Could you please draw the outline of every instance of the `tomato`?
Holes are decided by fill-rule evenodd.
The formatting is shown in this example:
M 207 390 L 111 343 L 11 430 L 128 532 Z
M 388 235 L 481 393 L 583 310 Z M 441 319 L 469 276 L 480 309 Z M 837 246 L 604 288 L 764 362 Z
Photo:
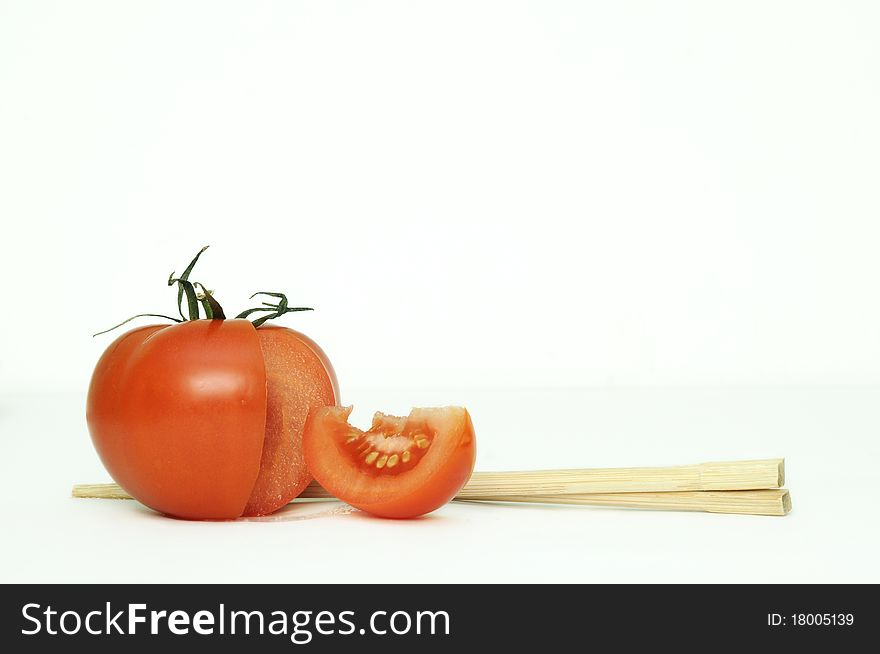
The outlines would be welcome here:
M 454 407 L 413 409 L 408 417 L 404 418 L 377 413 L 369 430 L 365 432 L 353 427 L 348 422 L 352 408 L 335 406 L 313 409 L 309 416 L 303 438 L 305 458 L 311 473 L 324 488 L 338 498 L 355 507 L 378 516 L 393 518 L 411 518 L 431 512 L 450 501 L 469 479 L 475 463 L 475 436 L 472 422 L 466 408 Z
M 123 334 L 107 348 L 94 370 L 87 398 L 86 416 L 92 440 L 100 458 L 115 481 L 134 498 L 164 514 L 191 519 L 224 519 L 272 513 L 298 495 L 312 481 L 301 448 L 304 423 L 311 409 L 339 402 L 338 384 L 331 363 L 315 342 L 295 330 L 263 324 L 284 314 L 312 309 L 290 306 L 283 292 L 255 292 L 270 299 L 227 320 L 223 308 L 203 284 L 188 279 L 207 246 L 203 247 L 179 276 L 169 275 L 167 286 L 177 285 L 179 318 L 160 314 L 137 314 L 167 319 L 178 324 L 144 326 Z M 182 313 L 185 295 L 189 318 Z M 262 314 L 251 322 L 245 317 Z
M 169 326 L 153 325 L 128 331 L 109 346 L 94 369 L 87 400 L 87 421 L 96 451 L 113 479 L 134 498 L 162 513 L 187 519 L 224 519 L 272 513 L 298 495 L 311 480 L 302 452 L 302 430 L 310 408 L 337 403 L 338 389 L 335 374 L 326 356 L 314 342 L 294 330 L 266 325 L 256 328 L 247 320 L 199 320 Z

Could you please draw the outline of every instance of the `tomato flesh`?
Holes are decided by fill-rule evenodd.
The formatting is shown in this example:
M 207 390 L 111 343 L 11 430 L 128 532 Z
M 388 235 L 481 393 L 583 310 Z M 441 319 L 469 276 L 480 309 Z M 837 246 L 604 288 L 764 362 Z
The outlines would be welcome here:
M 302 492 L 312 479 L 305 461 L 302 449 L 302 436 L 305 422 L 311 408 L 337 404 L 338 391 L 332 367 L 324 354 L 314 342 L 295 330 L 272 325 L 264 325 L 256 330 L 265 364 L 267 384 L 266 424 L 259 474 L 243 514 L 247 516 L 267 515 L 282 507 Z
M 473 425 L 467 410 L 460 407 L 414 408 L 408 417 L 398 417 L 377 413 L 369 430 L 363 431 L 347 423 L 352 407 L 321 407 L 312 411 L 306 424 L 303 440 L 305 457 L 312 474 L 322 486 L 338 498 L 358 508 L 378 516 L 394 518 L 410 518 L 428 513 L 449 502 L 468 480 L 473 469 L 476 451 Z

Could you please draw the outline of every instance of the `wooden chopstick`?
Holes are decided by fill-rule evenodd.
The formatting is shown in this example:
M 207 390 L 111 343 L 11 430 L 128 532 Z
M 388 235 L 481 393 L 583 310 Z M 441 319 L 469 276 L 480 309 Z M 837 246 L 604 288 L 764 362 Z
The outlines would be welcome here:
M 540 496 L 592 494 L 701 491 L 754 490 L 781 488 L 784 483 L 784 458 L 727 462 L 718 462 L 672 467 L 637 468 L 607 468 L 501 472 L 474 472 L 466 485 L 459 493 L 457 499 L 477 499 L 506 496 Z M 85 484 L 74 486 L 73 497 L 115 499 L 129 499 L 128 495 L 116 484 Z M 299 497 L 308 499 L 331 498 L 330 494 L 316 482 L 312 482 Z
M 699 511 L 715 513 L 744 514 L 784 516 L 792 509 L 788 489 L 766 489 L 759 490 L 642 492 L 630 493 L 590 493 L 566 495 L 488 495 L 480 496 L 459 494 L 454 500 L 470 502 L 499 502 L 604 506 L 626 508 L 671 510 L 678 511 Z M 85 484 L 73 486 L 73 496 L 79 498 L 120 499 L 133 499 L 117 485 L 112 484 Z M 334 499 L 323 487 L 313 482 L 297 499 Z
M 619 493 L 539 496 L 497 496 L 468 498 L 463 501 L 515 502 L 519 503 L 589 505 L 628 508 L 668 510 L 679 511 L 698 511 L 714 513 L 784 516 L 791 511 L 791 501 L 788 489 L 768 489 L 764 490 L 692 491 L 677 492 Z M 465 499 L 456 496 L 456 500 Z
M 641 468 L 613 468 L 475 473 L 460 494 L 462 498 L 491 496 L 552 495 L 568 495 L 588 493 L 622 493 L 645 492 L 750 490 L 778 488 L 784 485 L 784 459 L 765 459 L 727 462 L 714 462 L 684 466 Z
M 455 499 L 489 502 L 516 502 L 591 505 L 725 513 L 743 513 L 765 515 L 785 515 L 791 508 L 789 492 L 781 487 L 784 482 L 784 459 L 767 459 L 729 462 L 716 462 L 684 466 L 656 468 L 613 468 L 502 472 L 475 472 Z M 132 499 L 129 495 L 116 484 L 84 484 L 74 486 L 72 496 L 79 498 Z M 332 495 L 316 482 L 312 482 L 297 499 L 333 499 Z

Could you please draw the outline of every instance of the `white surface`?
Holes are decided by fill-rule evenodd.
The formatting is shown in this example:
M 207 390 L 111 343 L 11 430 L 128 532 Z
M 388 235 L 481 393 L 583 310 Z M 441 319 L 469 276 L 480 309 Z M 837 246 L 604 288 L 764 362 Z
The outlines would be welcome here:
M 880 2 L 618 1 L 547 0 L 155 2 L 0 0 L 0 276 L 5 317 L 0 324 L 0 465 L 3 496 L 2 580 L 515 581 L 880 581 L 875 559 L 880 379 L 880 220 L 880 40 Z M 391 523 L 345 514 L 299 520 L 327 507 L 290 509 L 272 523 L 194 524 L 162 519 L 130 503 L 71 500 L 70 484 L 106 479 L 87 438 L 81 406 L 92 366 L 112 338 L 88 335 L 137 312 L 173 312 L 174 290 L 163 285 L 205 242 L 212 245 L 196 273 L 233 314 L 258 290 L 286 290 L 294 303 L 318 308 L 286 320 L 320 342 L 336 366 L 346 400 L 360 408 L 405 411 L 412 405 L 467 404 L 477 421 L 481 469 L 693 463 L 710 459 L 787 456 L 795 511 L 786 519 L 554 508 L 451 506 L 423 522 Z
M 712 460 L 786 455 L 794 509 L 786 518 L 616 510 L 611 509 L 452 504 L 425 519 L 407 522 L 373 519 L 336 503 L 290 507 L 267 521 L 195 523 L 163 518 L 131 501 L 75 500 L 69 497 L 71 484 L 107 480 L 87 438 L 80 396 L 5 397 L 0 405 L 0 428 L 6 446 L 0 464 L 4 510 L 0 582 L 22 581 L 211 582 L 464 582 L 468 581 L 591 582 L 812 582 L 880 582 L 876 463 L 880 457 L 880 389 L 785 389 L 581 391 L 350 392 L 362 419 L 368 407 L 396 408 L 430 399 L 468 404 L 478 432 L 479 469 L 679 464 Z
M 290 319 L 327 348 L 345 385 L 474 386 L 880 383 L 879 257 L 880 173 L 880 4 L 871 0 L 732 2 L 625 0 L 274 1 L 248 2 L 157 0 L 152 2 L 4 0 L 0 3 L 0 217 L 13 230 L 0 240 L 4 306 L 30 316 L 48 295 L 66 327 L 59 333 L 54 320 L 28 320 L 27 338 L 40 347 L 23 347 L 18 323 L 0 326 L 0 391 L 82 390 L 105 341 L 86 337 L 136 312 L 173 310 L 173 292 L 162 285 L 204 242 L 213 245 L 196 274 L 230 310 L 243 308 L 252 291 L 286 289 L 294 301 L 319 310 Z

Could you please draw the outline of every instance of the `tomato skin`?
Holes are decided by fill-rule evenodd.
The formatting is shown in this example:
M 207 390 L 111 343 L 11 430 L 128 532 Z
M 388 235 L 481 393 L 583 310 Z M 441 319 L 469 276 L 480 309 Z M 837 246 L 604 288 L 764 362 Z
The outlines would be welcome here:
M 93 374 L 87 400 L 87 421 L 95 448 L 109 473 L 127 492 L 147 506 L 166 514 L 187 519 L 231 519 L 242 515 L 259 472 L 265 429 L 267 398 L 266 371 L 256 330 L 248 320 L 195 320 L 169 326 L 147 326 L 127 332 L 110 345 L 100 359 Z
M 347 422 L 352 407 L 327 407 L 311 411 L 303 438 L 305 456 L 311 472 L 321 485 L 336 497 L 357 508 L 377 516 L 389 518 L 412 518 L 429 513 L 449 502 L 471 477 L 476 457 L 476 442 L 472 420 L 466 409 L 455 407 L 431 409 L 414 409 L 407 420 L 427 424 L 436 435 L 429 450 L 414 468 L 398 475 L 375 475 L 365 471 L 362 461 L 344 447 L 351 430 Z

